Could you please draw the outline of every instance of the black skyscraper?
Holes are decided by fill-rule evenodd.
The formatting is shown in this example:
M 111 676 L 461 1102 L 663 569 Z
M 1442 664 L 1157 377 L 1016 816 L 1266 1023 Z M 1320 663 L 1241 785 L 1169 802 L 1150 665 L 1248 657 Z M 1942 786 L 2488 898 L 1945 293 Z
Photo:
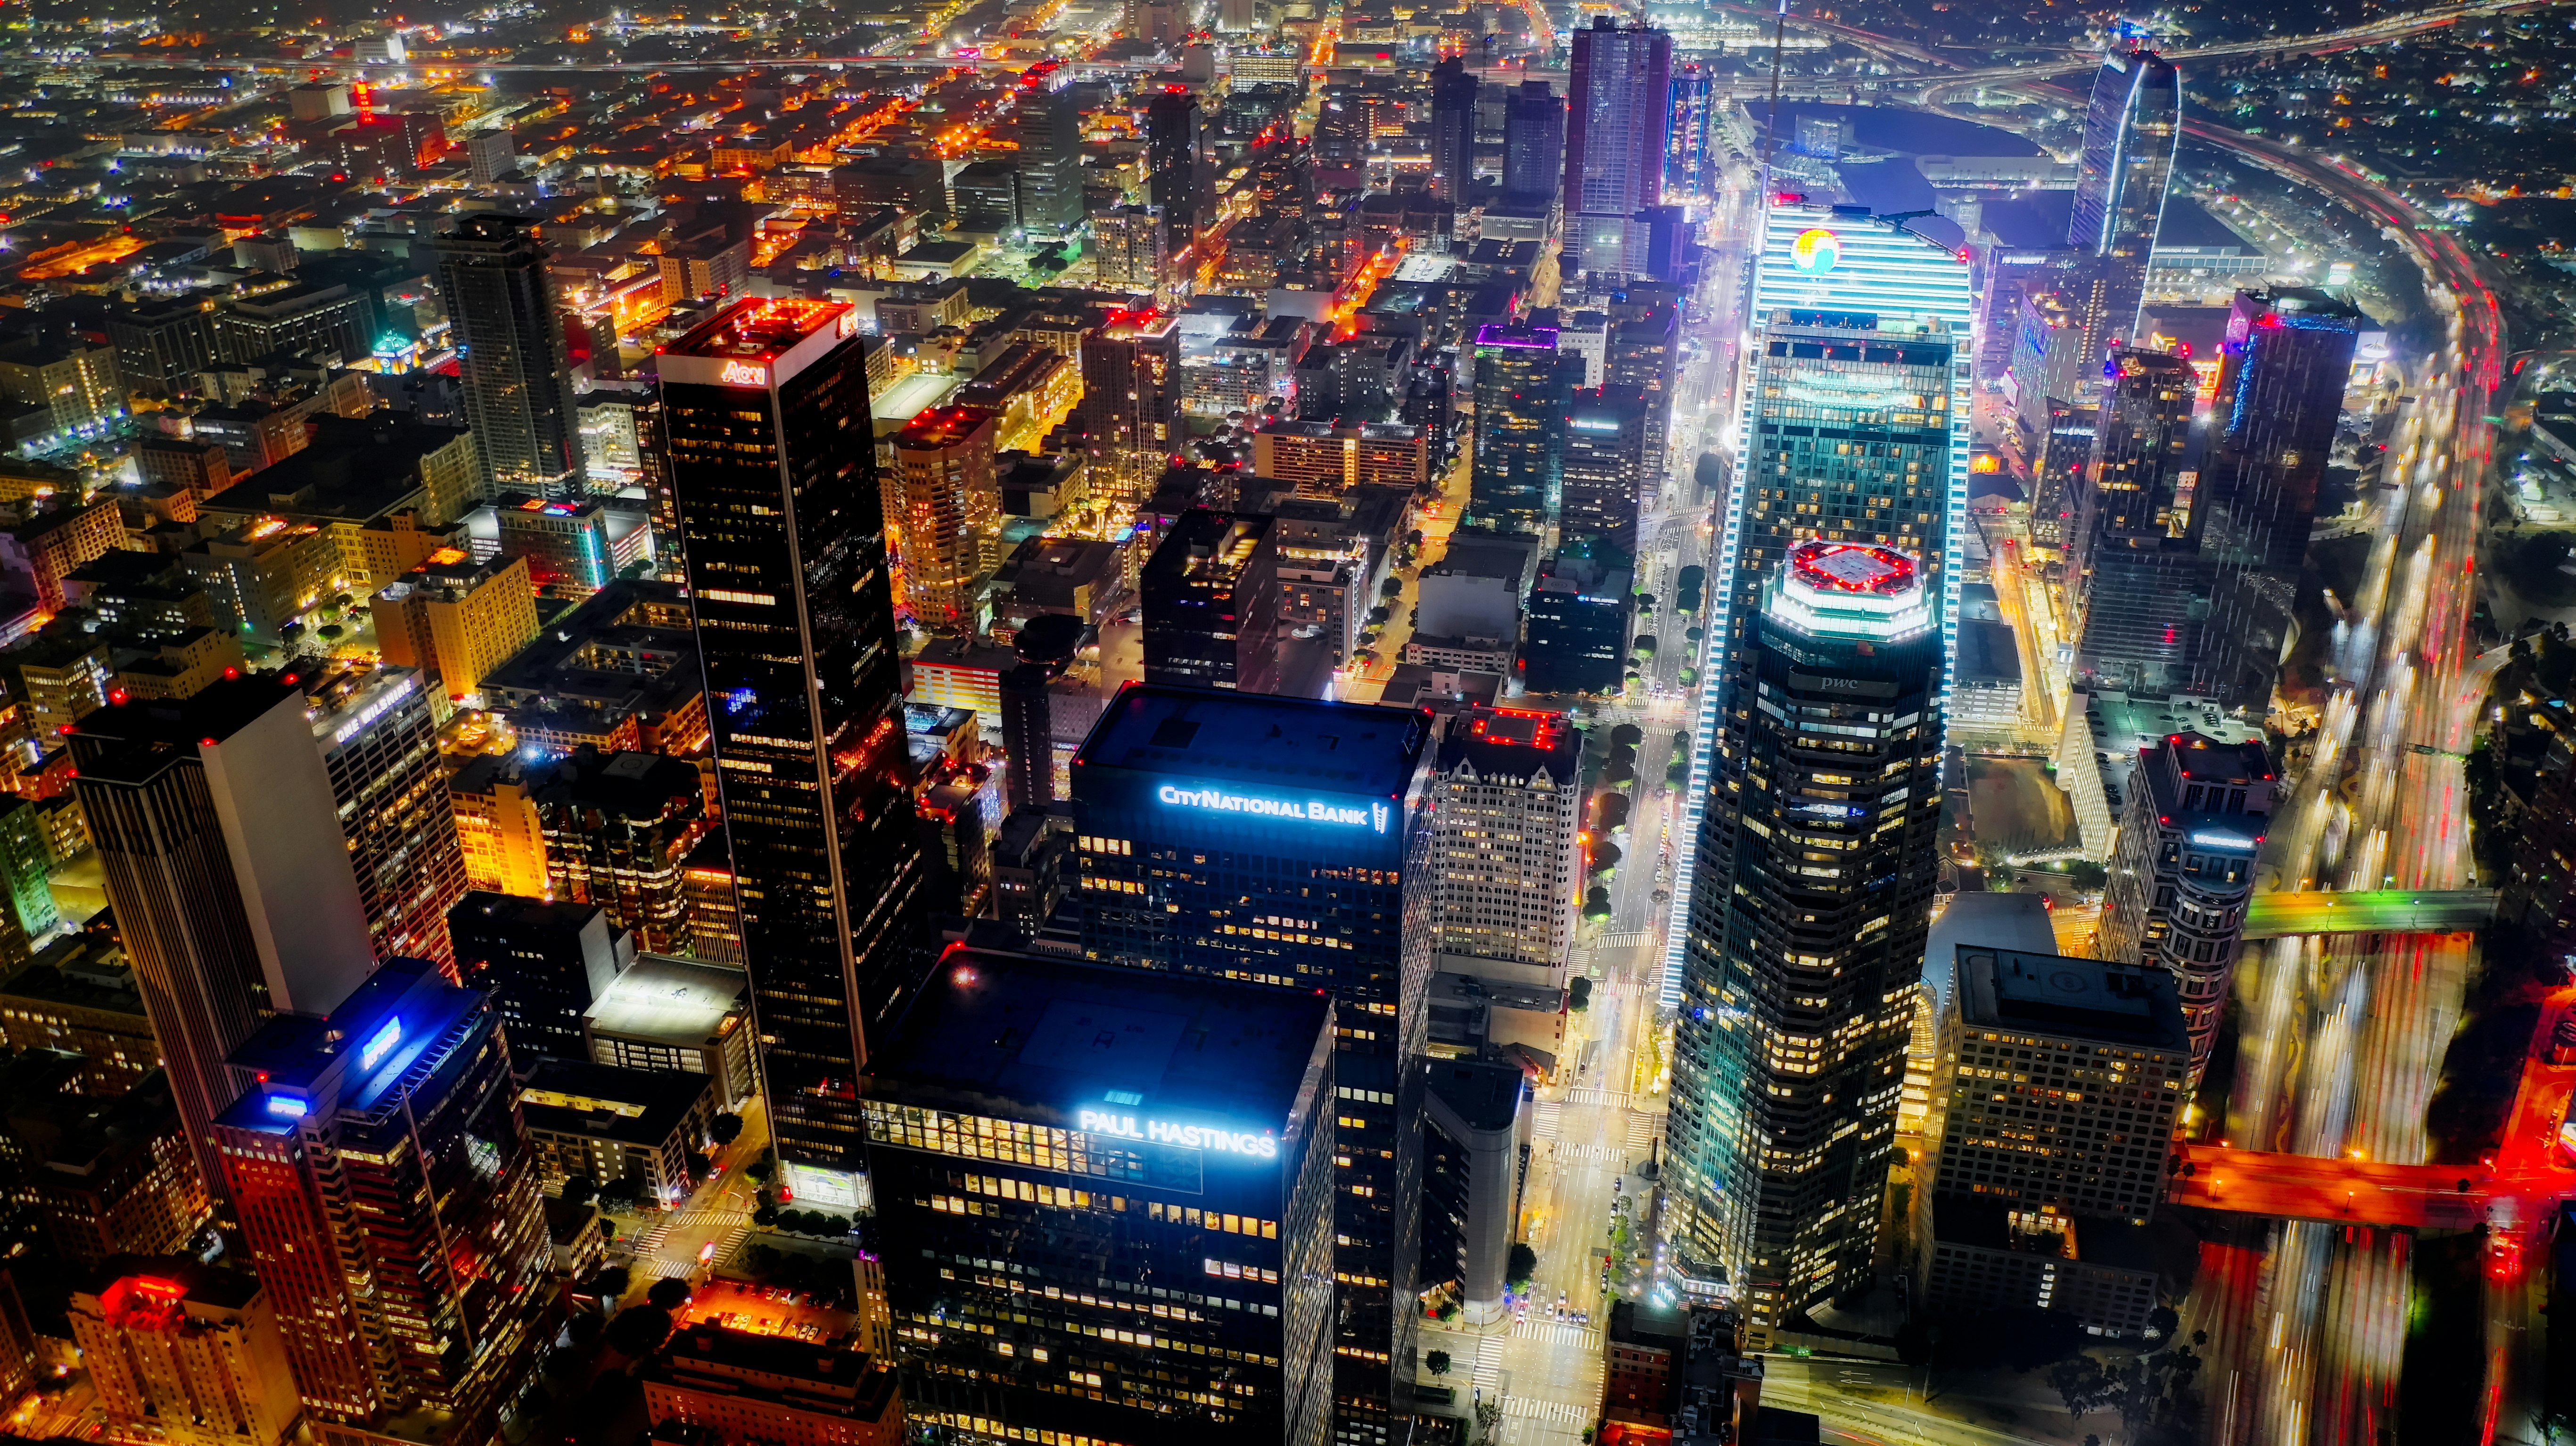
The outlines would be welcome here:
M 926 966 L 920 840 L 905 784 L 906 750 L 885 540 L 871 445 L 867 389 L 855 312 L 846 304 L 797 300 L 743 301 L 673 345 L 659 360 L 672 476 L 687 544 L 687 563 L 774 1131 L 791 1188 L 800 1200 L 853 1203 L 861 1143 L 856 1082 L 867 1033 L 906 999 Z
M 1565 105 L 1545 81 L 1525 81 L 1506 101 L 1504 192 L 1507 201 L 1542 203 L 1554 197 L 1564 176 Z
M 2196 378 L 2186 360 L 2166 353 L 2122 350 L 2111 357 L 2088 463 L 2070 474 L 2066 572 L 2068 634 L 2078 640 L 2075 671 L 2078 679 L 2145 692 L 2162 692 L 2176 683 L 2171 668 L 2192 658 L 2208 591 L 2189 536 L 2189 497 L 2177 495 L 2185 469 Z
M 439 282 L 459 355 L 466 421 L 475 435 L 487 496 L 518 489 L 543 497 L 566 497 L 581 488 L 584 463 L 566 345 L 547 270 L 546 251 L 532 219 L 483 212 L 466 218 L 435 241 Z
M 1168 86 L 1147 104 L 1148 201 L 1163 208 L 1171 251 L 1176 254 L 1194 240 L 1204 206 L 1207 178 L 1200 110 L 1195 96 L 1181 86 Z
M 1276 554 L 1270 537 L 1271 517 L 1192 509 L 1178 517 L 1141 572 L 1143 670 L 1147 682 L 1191 684 L 1250 692 L 1270 692 L 1277 678 L 1278 592 Z
M 2200 557 L 2214 570 L 2212 606 L 2197 683 L 2231 706 L 2259 711 L 2268 706 L 2319 491 L 2333 446 L 2361 314 L 2327 293 L 2303 288 L 2237 294 L 2226 334 L 2216 396 L 2216 424 L 2192 504 Z
M 1439 62 L 1434 71 L 1432 91 L 1432 172 L 1429 186 L 1434 197 L 1453 206 L 1464 200 L 1471 179 L 1478 83 L 1475 77 L 1466 71 L 1463 61 L 1454 57 Z

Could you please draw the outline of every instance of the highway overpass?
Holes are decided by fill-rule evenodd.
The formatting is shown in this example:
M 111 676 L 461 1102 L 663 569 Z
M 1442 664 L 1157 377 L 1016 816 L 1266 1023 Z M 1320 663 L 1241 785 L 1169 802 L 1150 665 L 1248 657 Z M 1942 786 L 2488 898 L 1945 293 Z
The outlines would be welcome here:
M 2497 898 L 2495 890 L 2397 890 L 2338 892 L 2279 892 L 2256 895 L 2249 903 L 2244 937 L 2250 940 L 2312 934 L 2377 933 L 2448 933 L 2478 930 L 2494 916 Z

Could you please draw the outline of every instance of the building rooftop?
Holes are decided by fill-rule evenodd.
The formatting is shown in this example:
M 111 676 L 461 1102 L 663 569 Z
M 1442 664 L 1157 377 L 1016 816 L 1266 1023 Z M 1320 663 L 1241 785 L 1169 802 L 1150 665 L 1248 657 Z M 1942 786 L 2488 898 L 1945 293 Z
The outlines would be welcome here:
M 1437 768 L 1445 775 L 1467 763 L 1485 778 L 1529 779 L 1543 770 L 1558 785 L 1572 785 L 1580 770 L 1581 735 L 1563 714 L 1551 711 L 1477 706 L 1458 713 L 1448 724 L 1439 750 Z
M 1409 786 L 1428 739 L 1431 716 L 1423 711 L 1168 685 L 1129 684 L 1113 698 L 1076 757 L 1074 767 L 1101 767 L 1280 786 L 1307 786 L 1400 799 Z
M 1470 1127 L 1481 1130 L 1503 1130 L 1511 1127 L 1517 1118 L 1525 1090 L 1525 1076 L 1519 1067 L 1492 1060 L 1429 1060 L 1427 1067 L 1427 1086 Z
M 1155 548 L 1142 573 L 1145 580 L 1183 578 L 1222 584 L 1231 583 L 1249 570 L 1274 522 L 1270 516 L 1221 512 L 1195 507 L 1183 512 Z
M 649 1381 L 865 1421 L 881 1421 L 897 1406 L 897 1377 L 890 1364 L 835 1341 L 819 1345 L 790 1336 L 757 1334 L 699 1322 L 675 1332 L 646 1375 Z
M 282 1134 L 292 1129 L 337 1078 L 337 1104 L 343 1111 L 370 1111 L 467 1015 L 484 1006 L 481 993 L 448 984 L 435 965 L 419 959 L 389 959 L 327 1016 L 275 1015 L 229 1057 L 229 1065 L 264 1082 L 220 1113 L 219 1123 L 236 1128 Z
M 1033 1121 L 1143 1138 L 1148 1122 L 1215 1123 L 1272 1134 L 1289 1127 L 1310 1069 L 1330 1044 L 1331 1001 L 1321 992 L 1112 967 L 956 946 L 951 948 L 901 1018 L 871 1052 L 862 1092 L 870 1097 L 981 1112 L 999 1106 Z
M 1961 946 L 1956 951 L 1961 1018 L 1970 1027 L 2024 1030 L 2058 1037 L 2181 1052 L 2189 1048 L 2174 977 L 2161 969 L 2008 949 Z
M 190 1257 L 120 1254 L 106 1258 L 88 1276 L 79 1293 L 97 1298 L 114 1324 L 167 1330 L 177 1324 L 175 1308 L 182 1301 L 226 1311 L 242 1309 L 258 1296 L 261 1287 L 253 1272 L 208 1265 Z
M 667 349 L 666 355 L 769 362 L 820 333 L 830 331 L 845 337 L 855 331 L 855 308 L 848 303 L 797 298 L 746 299 L 705 322 Z
M 522 1079 L 521 1108 L 529 1128 L 553 1135 L 579 1135 L 657 1150 L 685 1125 L 690 1115 L 716 1087 L 711 1075 L 673 1070 L 646 1070 L 531 1054 L 529 1070 Z
M 725 1020 L 741 1018 L 749 987 L 744 969 L 658 955 L 640 954 L 591 1004 L 584 1015 L 586 1029 L 595 1035 L 700 1042 L 726 1030 Z
M 1424 577 L 1460 576 L 1489 578 L 1507 581 L 1516 593 L 1525 588 L 1537 562 L 1541 539 L 1531 535 L 1493 532 L 1481 529 L 1460 529 L 1451 535 L 1442 561 L 1425 571 Z

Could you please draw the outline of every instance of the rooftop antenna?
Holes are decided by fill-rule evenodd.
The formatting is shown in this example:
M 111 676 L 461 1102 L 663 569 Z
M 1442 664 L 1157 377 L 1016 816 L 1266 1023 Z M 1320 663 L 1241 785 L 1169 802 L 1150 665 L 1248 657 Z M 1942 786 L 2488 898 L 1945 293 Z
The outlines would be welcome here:
M 1760 180 L 1764 194 L 1769 194 L 1772 188 L 1772 162 L 1780 97 L 1785 24 L 1790 0 L 1779 0 L 1775 27 L 1769 108 L 1766 122 Z

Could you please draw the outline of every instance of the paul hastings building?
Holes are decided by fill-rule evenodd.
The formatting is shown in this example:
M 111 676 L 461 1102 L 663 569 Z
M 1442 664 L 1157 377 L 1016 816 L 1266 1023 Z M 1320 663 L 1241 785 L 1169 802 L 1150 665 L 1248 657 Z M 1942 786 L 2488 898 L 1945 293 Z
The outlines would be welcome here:
M 1130 685 L 1115 697 L 1076 757 L 1072 772 L 1085 956 L 1097 963 L 1326 990 L 1336 1003 L 1336 1438 L 1348 1446 L 1374 1446 L 1409 1409 L 1414 1294 L 1419 1252 L 1420 1074 L 1403 1067 L 1423 1054 L 1430 965 L 1429 895 L 1414 851 L 1429 832 L 1424 818 L 1432 718 L 1425 712 L 1176 686 Z
M 953 949 L 873 1054 L 862 1091 L 887 1299 L 911 1366 L 910 1415 L 953 1441 L 1030 1442 L 1042 1446 L 1177 1446 L 1217 1439 L 1324 1446 L 1332 1419 L 1334 1112 L 1333 1003 L 1320 993 L 958 948 Z

